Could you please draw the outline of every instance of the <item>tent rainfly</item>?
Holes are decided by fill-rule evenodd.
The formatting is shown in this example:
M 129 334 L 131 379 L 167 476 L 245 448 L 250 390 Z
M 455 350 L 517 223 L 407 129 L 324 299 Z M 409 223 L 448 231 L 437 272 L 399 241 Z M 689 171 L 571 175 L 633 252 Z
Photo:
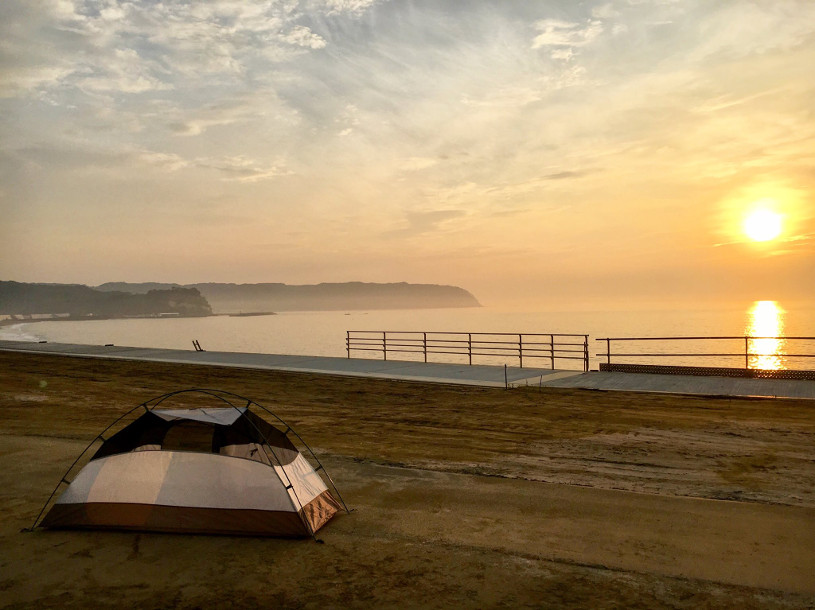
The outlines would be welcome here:
M 33 524 L 49 528 L 117 529 L 147 531 L 300 537 L 312 536 L 341 509 L 348 510 L 329 476 L 325 475 L 336 493 L 336 500 L 318 473 L 323 468 L 312 451 L 306 447 L 318 466 L 316 471 L 289 439 L 289 434 L 299 438 L 287 424 L 253 401 L 218 390 L 181 390 L 151 400 L 130 411 L 145 410 L 143 414 L 109 438 L 103 436 L 128 414 L 124 415 L 99 436 L 73 464 Z M 217 399 L 228 405 L 209 408 L 155 409 L 167 398 L 193 391 Z M 67 480 L 83 456 L 101 440 L 101 445 L 72 481 Z M 255 405 L 286 427 L 283 432 L 249 409 Z M 40 518 L 62 484 L 69 484 L 39 524 Z M 244 402 L 236 407 L 234 398 Z

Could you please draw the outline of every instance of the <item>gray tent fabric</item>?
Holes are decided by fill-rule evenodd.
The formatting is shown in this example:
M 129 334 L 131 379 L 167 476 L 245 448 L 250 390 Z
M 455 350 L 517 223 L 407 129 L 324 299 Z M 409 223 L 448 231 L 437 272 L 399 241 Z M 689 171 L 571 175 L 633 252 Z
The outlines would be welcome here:
M 152 413 L 164 419 L 169 421 L 173 419 L 185 419 L 221 425 L 231 425 L 247 411 L 245 407 L 236 408 L 222 407 L 220 408 L 184 409 L 154 409 Z
M 284 433 L 245 408 L 149 409 L 134 421 L 106 440 L 65 489 L 42 520 L 41 526 L 51 528 L 77 528 L 279 536 L 312 536 L 341 509 L 341 504 L 335 499 L 318 473 Z

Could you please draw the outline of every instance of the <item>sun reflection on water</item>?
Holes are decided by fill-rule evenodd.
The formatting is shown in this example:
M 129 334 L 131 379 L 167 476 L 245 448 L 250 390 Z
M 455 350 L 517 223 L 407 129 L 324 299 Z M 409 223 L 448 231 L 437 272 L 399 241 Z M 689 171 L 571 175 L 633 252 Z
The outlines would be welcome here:
M 749 368 L 769 370 L 781 370 L 786 368 L 784 355 L 786 348 L 786 341 L 784 337 L 784 310 L 774 301 L 756 301 L 748 312 L 748 316 L 745 335 L 758 338 L 749 340 L 749 352 L 754 355 L 749 356 Z

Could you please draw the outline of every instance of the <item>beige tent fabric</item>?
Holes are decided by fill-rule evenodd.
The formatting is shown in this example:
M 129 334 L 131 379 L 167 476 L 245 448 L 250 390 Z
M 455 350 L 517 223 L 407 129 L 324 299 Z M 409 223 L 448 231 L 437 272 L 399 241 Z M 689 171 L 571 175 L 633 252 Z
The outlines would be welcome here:
M 56 504 L 79 503 L 112 503 L 157 504 L 168 506 L 192 506 L 210 508 L 297 511 L 292 499 L 274 469 L 255 461 L 202 453 L 159 451 L 139 451 L 91 461 L 80 473 Z M 309 503 L 320 491 L 302 499 L 303 504 Z M 297 482 L 297 489 L 305 494 L 308 488 Z
M 298 455 L 291 463 L 282 467 L 275 465 L 274 469 L 286 486 L 292 485 L 289 494 L 294 506 L 299 508 L 307 504 L 327 489 L 322 480 L 302 455 Z

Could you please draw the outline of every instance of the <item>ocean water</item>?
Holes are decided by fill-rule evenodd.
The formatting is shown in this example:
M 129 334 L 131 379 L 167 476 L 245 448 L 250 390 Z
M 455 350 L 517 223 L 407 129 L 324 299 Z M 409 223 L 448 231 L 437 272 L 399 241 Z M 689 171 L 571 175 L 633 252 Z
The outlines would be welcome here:
M 0 339 L 102 345 L 110 343 L 121 346 L 192 349 L 192 341 L 197 339 L 205 350 L 346 357 L 346 331 L 409 331 L 479 333 L 570 333 L 589 336 L 591 367 L 595 369 L 607 344 L 597 339 L 612 337 L 736 336 L 815 337 L 815 307 L 785 307 L 783 303 L 763 301 L 745 304 L 741 307 L 714 310 L 590 311 L 531 312 L 482 308 L 332 312 L 283 312 L 276 315 L 248 317 L 215 316 L 204 318 L 127 319 L 86 321 L 44 321 L 0 327 Z M 752 341 L 749 347 L 751 353 L 763 354 L 751 358 L 751 368 L 815 368 L 815 359 L 797 358 L 788 355 L 800 353 L 815 354 L 815 341 L 781 340 Z M 689 342 L 613 342 L 612 352 L 677 354 L 720 353 L 744 354 L 744 343 L 742 339 L 737 341 Z M 744 366 L 745 356 L 723 357 L 677 356 L 668 357 L 630 358 L 614 357 L 613 362 L 648 361 L 663 364 L 688 364 L 718 366 Z M 473 363 L 518 365 L 517 356 L 480 356 L 473 359 Z M 433 353 L 427 360 L 441 362 L 466 362 L 466 357 Z M 420 360 L 421 355 L 391 353 L 391 359 Z M 381 358 L 382 353 L 355 351 L 351 356 Z M 580 368 L 582 363 L 559 361 L 555 368 Z M 533 360 L 524 364 L 548 366 L 548 361 L 539 363 Z

